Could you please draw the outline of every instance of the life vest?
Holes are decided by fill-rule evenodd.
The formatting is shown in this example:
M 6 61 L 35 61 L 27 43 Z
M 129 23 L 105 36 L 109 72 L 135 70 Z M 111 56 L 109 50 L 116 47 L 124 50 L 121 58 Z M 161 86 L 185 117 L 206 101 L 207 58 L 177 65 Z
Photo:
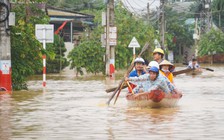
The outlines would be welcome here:
M 166 73 L 161 70 L 160 69 L 160 73 L 168 78 L 171 83 L 173 83 L 173 74 L 170 72 Z

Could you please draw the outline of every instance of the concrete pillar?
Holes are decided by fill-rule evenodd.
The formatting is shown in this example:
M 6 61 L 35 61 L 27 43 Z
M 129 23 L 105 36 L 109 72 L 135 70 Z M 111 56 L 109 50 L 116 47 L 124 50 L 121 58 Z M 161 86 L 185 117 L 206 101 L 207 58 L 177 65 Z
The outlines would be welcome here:
M 8 28 L 8 20 L 7 20 L 4 22 L 0 23 L 0 90 L 2 90 L 7 89 L 5 90 L 10 91 L 12 90 L 11 73 L 11 51 L 10 34 Z M 9 5 L 8 1 L 6 0 L 4 2 Z

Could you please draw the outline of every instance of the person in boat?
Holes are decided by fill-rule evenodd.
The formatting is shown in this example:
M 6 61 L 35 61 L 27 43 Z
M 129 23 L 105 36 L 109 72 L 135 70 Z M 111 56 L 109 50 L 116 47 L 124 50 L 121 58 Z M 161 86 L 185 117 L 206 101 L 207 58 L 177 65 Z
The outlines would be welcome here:
M 162 78 L 162 76 L 166 77 L 167 81 L 166 79 L 167 84 L 171 91 L 173 89 L 172 84 L 171 86 L 170 82 L 173 83 L 164 75 L 163 74 L 161 70 L 159 71 L 160 73 L 159 77 L 160 75 Z M 148 66 L 148 68 L 147 66 L 148 70 L 152 67 L 154 66 L 158 68 L 159 69 L 160 69 L 160 68 L 159 64 L 155 61 L 151 61 Z M 174 67 L 170 70 L 174 70 L 175 67 Z M 173 75 L 173 74 L 172 73 L 172 75 Z
M 134 64 L 135 70 L 132 71 L 129 75 L 129 77 L 140 77 L 138 76 L 142 75 L 146 73 L 145 66 L 145 62 L 143 58 L 139 57 L 138 57 L 134 60 Z
M 154 49 L 153 53 L 153 57 L 154 61 L 156 61 L 160 64 L 163 60 L 164 55 L 164 51 L 160 48 L 155 48 L 157 49 Z
M 173 64 L 166 60 L 164 60 L 158 65 L 160 66 L 160 70 L 161 74 L 167 77 L 172 84 L 173 82 L 173 75 L 171 71 L 172 71 L 176 68 L 175 67 Z
M 188 69 L 192 69 L 196 71 L 201 72 L 202 71 L 199 64 L 198 65 L 197 59 L 193 58 L 192 61 L 190 61 L 187 67 Z
M 152 61 L 148 64 L 147 68 L 148 70 L 153 66 L 157 67 L 159 70 L 159 65 L 157 61 Z
M 197 61 L 197 59 L 193 58 L 192 61 L 190 61 L 187 67 L 187 68 L 192 69 L 196 69 L 200 68 L 200 66 Z
M 147 74 L 142 75 L 138 77 L 133 77 L 125 78 L 126 81 L 130 81 L 137 85 L 137 87 L 133 89 L 134 93 L 147 92 L 152 91 L 150 90 L 161 89 L 163 92 L 168 93 L 176 93 L 176 90 L 173 84 L 164 76 L 160 74 L 159 70 L 156 66 L 152 66 L 149 70 L 149 73 Z

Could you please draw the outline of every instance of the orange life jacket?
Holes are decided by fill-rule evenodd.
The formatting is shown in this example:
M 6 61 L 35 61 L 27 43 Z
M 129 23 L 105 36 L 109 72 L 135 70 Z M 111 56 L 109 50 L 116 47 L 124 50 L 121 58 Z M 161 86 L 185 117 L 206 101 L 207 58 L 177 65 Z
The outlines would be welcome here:
M 160 69 L 160 73 L 167 77 L 172 84 L 173 82 L 173 74 L 170 72 L 166 73 L 161 70 Z

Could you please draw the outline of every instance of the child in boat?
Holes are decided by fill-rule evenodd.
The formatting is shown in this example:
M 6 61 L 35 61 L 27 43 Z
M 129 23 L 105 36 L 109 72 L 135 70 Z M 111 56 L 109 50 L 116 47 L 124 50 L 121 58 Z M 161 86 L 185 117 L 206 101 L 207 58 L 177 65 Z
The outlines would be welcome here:
M 160 63 L 159 67 L 160 65 L 160 70 L 161 74 L 167 77 L 172 84 L 173 82 L 173 75 L 171 71 L 172 71 L 176 68 L 175 67 L 173 64 L 166 60 L 164 60 Z

